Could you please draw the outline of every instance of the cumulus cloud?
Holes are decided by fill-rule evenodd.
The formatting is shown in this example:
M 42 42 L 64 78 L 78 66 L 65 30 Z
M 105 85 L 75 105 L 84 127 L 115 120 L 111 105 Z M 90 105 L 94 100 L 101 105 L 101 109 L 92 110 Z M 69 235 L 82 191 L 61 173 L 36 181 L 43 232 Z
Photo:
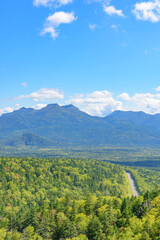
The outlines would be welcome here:
M 122 104 L 121 102 L 114 99 L 113 94 L 109 92 L 106 90 L 102 91 L 96 91 L 90 94 L 85 94 L 76 95 L 70 98 L 67 102 L 68 104 L 72 104 L 91 115 L 102 116 L 104 116 L 113 111 L 122 109 Z
M 97 26 L 98 25 L 89 23 L 89 30 L 90 28 L 93 32 L 97 27 Z
M 118 98 L 122 100 L 126 100 L 129 101 L 131 99 L 129 95 L 127 94 L 129 93 L 123 93 L 119 95 Z
M 100 91 L 96 91 L 90 94 L 84 94 L 76 95 L 70 98 L 67 102 L 67 103 L 72 104 L 91 115 L 100 116 L 104 116 L 116 110 L 133 111 L 143 111 L 150 114 L 160 113 L 160 86 L 155 89 L 158 92 L 154 93 L 136 93 L 132 96 L 131 96 L 126 92 L 123 93 L 116 97 L 112 93 L 107 91 L 108 90 Z
M 158 87 L 154 89 L 158 92 L 160 92 L 160 86 L 159 85 Z
M 122 11 L 123 10 L 118 10 L 113 6 L 104 6 L 104 10 L 106 14 L 111 15 L 109 16 L 116 15 L 122 17 L 124 17 L 124 15 Z
M 154 1 L 150 1 L 138 3 L 135 4 L 135 7 L 133 11 L 134 14 L 138 20 L 142 20 L 146 21 L 146 20 L 150 21 L 154 23 L 155 22 L 159 22 L 160 20 L 160 0 L 152 0 Z
M 33 107 L 31 108 L 35 108 L 33 109 L 37 110 L 41 109 L 47 106 L 47 104 L 38 104 Z
M 57 89 L 49 88 L 43 88 L 39 90 L 28 95 L 23 95 L 16 97 L 16 100 L 27 99 L 33 99 L 33 100 L 38 102 L 38 101 L 55 100 L 63 99 L 64 97 L 64 93 Z
M 64 99 L 64 93 L 58 89 L 48 88 L 43 88 L 31 93 L 27 95 L 22 95 L 15 98 L 14 100 L 29 99 L 38 102 L 34 106 L 34 102 L 32 105 L 34 109 L 40 109 L 46 106 L 43 101 L 54 102 L 58 102 L 63 99 L 63 104 L 73 104 L 81 110 L 91 115 L 96 116 L 105 116 L 112 112 L 116 110 L 131 111 L 143 111 L 150 114 L 160 113 L 160 86 L 156 87 L 152 93 L 148 92 L 149 93 L 137 93 L 130 95 L 126 92 L 121 93 L 119 96 L 116 96 L 112 93 L 106 90 L 100 91 L 95 91 L 91 93 L 87 94 L 75 94 L 74 96 L 70 96 L 68 99 Z M 20 108 L 20 104 L 16 104 L 13 108 L 11 107 L 7 107 L 0 110 L 0 115 Z
M 76 20 L 76 17 L 75 17 L 73 12 L 69 13 L 61 11 L 60 12 L 56 12 L 52 15 L 50 15 L 47 19 L 47 23 L 55 26 L 59 26 L 61 24 L 68 24 Z
M 50 33 L 53 40 L 54 39 L 58 36 L 57 27 L 58 29 L 59 25 L 64 24 L 68 24 L 72 23 L 72 22 L 77 20 L 77 17 L 75 17 L 73 12 L 67 13 L 69 12 L 65 12 L 61 11 L 60 12 L 56 12 L 52 15 L 51 15 L 47 18 L 45 23 L 44 26 L 43 30 L 41 31 L 41 35 L 45 35 L 46 33 Z
M 58 37 L 58 33 L 53 26 L 49 26 L 51 27 L 43 27 L 45 28 L 41 31 L 41 35 L 44 35 L 48 33 L 50 34 L 53 40 L 54 40 Z
M 64 5 L 66 5 L 72 2 L 74 0 L 34 0 L 33 2 L 34 6 L 38 6 L 36 7 L 40 6 L 44 6 L 47 7 L 53 5 L 51 4 L 61 5 L 59 6 Z
M 149 113 L 159 113 L 160 111 L 160 94 L 158 93 L 154 94 L 150 93 L 137 93 L 132 96 L 130 96 L 126 93 L 122 93 L 124 94 L 119 95 L 119 97 L 117 97 L 123 101 L 123 109 L 126 110 L 139 111 L 143 111 Z
M 13 112 L 13 108 L 9 107 L 4 107 L 6 108 L 0 109 L 0 115 L 11 112 Z
M 10 113 L 16 110 L 19 110 L 22 106 L 19 105 L 21 104 L 14 104 L 16 105 L 12 108 L 13 107 L 7 107 L 0 109 L 0 116 L 3 114 Z M 36 110 L 39 110 L 47 106 L 47 104 L 37 104 L 33 106 L 27 106 L 27 108 L 32 108 Z

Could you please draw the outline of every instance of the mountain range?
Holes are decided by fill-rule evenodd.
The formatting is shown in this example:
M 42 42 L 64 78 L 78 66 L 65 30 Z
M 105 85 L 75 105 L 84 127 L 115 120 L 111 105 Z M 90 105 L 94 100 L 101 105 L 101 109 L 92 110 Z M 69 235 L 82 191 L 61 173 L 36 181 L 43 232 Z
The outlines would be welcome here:
M 160 114 L 151 115 L 143 112 L 121 111 L 116 111 L 105 117 L 99 117 L 91 116 L 72 105 L 60 106 L 57 104 L 50 104 L 39 110 L 35 110 L 31 108 L 22 108 L 11 113 L 3 114 L 0 118 L 0 146 L 34 146 L 38 147 L 61 146 L 116 146 L 160 146 Z

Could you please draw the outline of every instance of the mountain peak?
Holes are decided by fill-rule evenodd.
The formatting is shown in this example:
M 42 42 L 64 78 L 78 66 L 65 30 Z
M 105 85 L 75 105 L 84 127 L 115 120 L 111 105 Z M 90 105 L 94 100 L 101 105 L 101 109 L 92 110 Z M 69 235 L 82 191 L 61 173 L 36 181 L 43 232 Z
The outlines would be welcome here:
M 124 118 L 124 117 L 127 118 L 125 117 L 130 117 L 134 115 L 135 116 L 145 116 L 150 115 L 145 113 L 146 112 L 140 111 L 125 111 L 117 110 L 115 111 L 108 115 L 108 116 Z
M 21 113 L 26 112 L 30 112 L 34 110 L 33 108 L 27 108 L 23 107 L 18 110 L 17 111 Z
M 53 109 L 58 108 L 61 107 L 56 103 L 51 103 L 53 104 L 49 104 L 45 107 L 41 109 L 52 109 L 55 108 Z
M 71 110 L 76 110 L 77 111 L 78 110 L 79 112 L 79 109 L 73 105 L 71 104 L 67 105 L 61 107 L 64 109 Z
M 25 114 L 29 114 L 34 111 L 36 111 L 32 108 L 27 108 L 23 107 L 17 110 L 15 110 L 12 112 L 2 114 L 2 117 L 5 117 L 9 115 L 14 115 L 17 114 L 15 115 L 19 114 L 17 115 Z
M 49 104 L 41 109 L 37 111 L 42 112 L 48 112 L 52 111 L 50 112 L 57 110 L 61 108 L 57 103 L 53 104 Z
M 138 112 L 132 111 L 124 111 L 119 110 L 115 111 L 106 117 L 104 118 L 107 119 L 122 120 L 126 120 L 131 121 L 135 123 L 139 123 L 144 121 L 150 117 L 150 115 L 142 111 L 136 111 Z

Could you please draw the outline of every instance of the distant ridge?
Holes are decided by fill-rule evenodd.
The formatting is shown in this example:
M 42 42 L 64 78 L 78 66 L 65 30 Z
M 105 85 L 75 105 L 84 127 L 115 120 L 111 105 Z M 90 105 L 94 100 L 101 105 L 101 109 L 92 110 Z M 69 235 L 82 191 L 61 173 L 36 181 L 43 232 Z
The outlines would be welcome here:
M 16 146 L 16 142 L 20 144 L 26 144 L 27 142 L 36 146 L 52 146 L 52 144 L 60 147 L 67 146 L 102 146 L 106 145 L 113 146 L 160 146 L 160 114 L 151 115 L 143 112 L 121 111 L 116 111 L 105 117 L 95 117 L 81 111 L 73 105 L 60 106 L 57 104 L 50 104 L 39 110 L 35 110 L 31 108 L 22 108 L 11 113 L 3 114 L 0 118 L 0 134 L 1 144 L 12 144 Z
M 4 145 L 4 146 L 17 147 L 29 146 L 36 147 L 47 147 L 52 146 L 55 144 L 52 141 L 47 139 L 31 133 L 25 133 L 21 135 L 16 137 L 4 140 L 0 140 L 0 143 Z
M 130 111 L 123 111 L 117 110 L 119 111 L 115 111 L 106 117 L 106 119 L 112 118 L 111 119 L 127 120 L 137 123 L 140 123 L 148 119 L 148 117 L 149 119 L 151 115 L 143 112 L 141 111 L 136 112 Z

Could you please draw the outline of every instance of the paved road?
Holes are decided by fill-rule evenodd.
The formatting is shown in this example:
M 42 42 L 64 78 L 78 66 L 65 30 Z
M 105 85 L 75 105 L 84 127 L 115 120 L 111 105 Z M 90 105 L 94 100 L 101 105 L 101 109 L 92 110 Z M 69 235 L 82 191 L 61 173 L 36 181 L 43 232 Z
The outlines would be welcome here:
M 136 189 L 134 181 L 130 173 L 126 172 L 127 175 L 132 189 L 133 193 L 134 196 L 138 196 L 139 195 Z

